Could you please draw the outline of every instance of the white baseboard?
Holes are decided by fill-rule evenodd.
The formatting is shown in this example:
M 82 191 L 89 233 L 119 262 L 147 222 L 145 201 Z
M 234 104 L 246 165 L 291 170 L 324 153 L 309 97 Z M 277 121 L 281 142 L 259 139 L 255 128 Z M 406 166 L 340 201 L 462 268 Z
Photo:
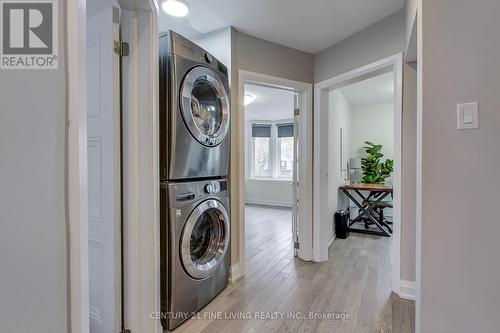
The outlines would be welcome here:
M 333 242 L 334 241 L 336 237 L 335 238 L 335 233 L 330 239 L 329 244 L 328 242 L 328 247 L 330 247 Z
M 399 288 L 399 294 L 398 292 L 399 297 L 405 299 L 414 301 L 416 298 L 416 282 L 412 281 L 402 280 L 401 278 Z
M 245 204 L 260 205 L 267 206 L 284 207 L 288 208 L 292 208 L 292 206 L 290 203 L 277 201 L 273 201 L 265 200 L 267 201 L 253 200 L 245 200 Z
M 239 263 L 235 264 L 230 267 L 229 281 L 232 283 L 236 282 L 238 279 L 242 278 L 241 272 L 240 270 Z

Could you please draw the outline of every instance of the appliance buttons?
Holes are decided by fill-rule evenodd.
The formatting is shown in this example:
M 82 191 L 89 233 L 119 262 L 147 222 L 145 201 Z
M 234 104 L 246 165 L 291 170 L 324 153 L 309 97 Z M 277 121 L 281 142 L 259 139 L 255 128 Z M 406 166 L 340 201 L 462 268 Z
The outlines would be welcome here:
M 211 54 L 207 53 L 205 53 L 205 58 L 208 63 L 212 63 L 213 61 L 213 56 Z
M 207 194 L 211 194 L 214 193 L 214 188 L 212 184 L 209 184 L 205 185 L 204 189 Z

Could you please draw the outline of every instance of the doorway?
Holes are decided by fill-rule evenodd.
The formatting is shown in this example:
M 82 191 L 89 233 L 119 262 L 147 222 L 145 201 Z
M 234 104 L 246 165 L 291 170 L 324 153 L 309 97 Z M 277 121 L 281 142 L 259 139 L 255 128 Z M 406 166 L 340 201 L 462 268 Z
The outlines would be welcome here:
M 245 127 L 246 131 L 245 150 L 245 226 L 246 261 L 249 269 L 260 267 L 260 262 L 267 262 L 272 259 L 291 256 L 297 233 L 296 225 L 292 222 L 296 219 L 297 192 L 296 163 L 298 156 L 296 144 L 296 122 L 294 112 L 298 95 L 295 91 L 283 88 L 270 86 L 259 83 L 248 83 L 244 85 Z
M 113 43 L 120 40 L 119 29 L 119 9 L 109 3 L 102 3 L 95 0 L 88 0 L 86 42 L 87 68 L 87 135 L 88 147 L 87 151 L 88 171 L 88 229 L 89 305 L 89 317 L 90 333 L 101 333 L 119 330 L 122 324 L 122 283 L 121 265 L 122 231 L 121 204 L 122 197 L 121 184 L 121 130 L 120 87 L 120 57 L 112 48 Z
M 159 311 L 159 258 L 158 173 L 158 112 L 157 108 L 158 92 L 158 48 L 157 9 L 154 3 L 148 0 L 120 1 L 119 13 L 112 8 L 118 6 L 116 1 L 81 0 L 76 2 L 69 2 L 66 8 L 67 39 L 68 133 L 67 209 L 68 213 L 69 262 L 68 269 L 70 292 L 69 300 L 71 331 L 80 332 L 120 331 L 126 328 L 138 332 L 162 332 L 160 323 L 147 317 L 153 311 Z M 118 71 L 115 50 L 118 32 L 129 44 L 131 52 L 120 60 L 123 69 L 121 80 L 122 92 L 121 109 L 118 103 L 120 92 L 116 79 Z M 119 140 L 120 109 L 122 131 L 121 146 L 116 144 Z M 120 219 L 124 222 L 122 230 L 117 224 Z M 97 122 L 99 116 L 109 116 Z M 118 53 L 124 50 L 118 44 Z M 106 124 L 105 128 L 98 127 L 101 123 Z M 124 251 L 119 247 L 123 241 Z M 116 22 L 122 26 L 117 30 Z M 123 198 L 118 198 L 121 190 Z
M 329 213 L 332 217 L 337 210 L 347 210 L 350 214 L 349 219 L 352 223 L 351 228 L 357 232 L 385 237 L 391 237 L 392 233 L 393 216 L 392 211 L 393 195 L 389 194 L 376 205 L 375 211 L 371 214 L 376 220 L 376 224 L 365 215 L 360 215 L 361 211 L 357 204 L 365 205 L 370 201 L 374 201 L 385 193 L 380 192 L 361 190 L 351 190 L 347 193 L 339 191 L 339 187 L 347 183 L 352 184 L 381 183 L 389 187 L 393 186 L 394 140 L 394 71 L 391 71 L 338 88 L 329 92 L 329 134 L 328 144 L 329 148 L 328 179 Z M 330 238 L 333 242 L 334 231 L 332 227 Z M 373 161 L 368 164 L 367 157 L 374 157 Z M 378 216 L 380 212 L 384 217 Z
M 314 261 L 325 261 L 329 258 L 329 248 L 335 237 L 333 220 L 335 211 L 347 208 L 353 204 L 352 200 L 347 199 L 339 189 L 340 184 L 350 184 L 356 178 L 354 182 L 363 182 L 364 176 L 360 160 L 367 157 L 364 141 L 379 140 L 375 144 L 385 146 L 385 155 L 393 160 L 393 172 L 388 180 L 393 197 L 391 211 L 392 218 L 388 225 L 390 229 L 384 227 L 386 236 L 390 236 L 390 244 L 392 253 L 390 274 L 392 290 L 399 294 L 400 271 L 401 175 L 401 158 L 402 82 L 402 55 L 398 54 L 319 83 L 315 87 L 315 136 L 314 217 Z M 342 93 L 349 94 L 349 86 L 353 87 L 363 85 L 363 81 L 367 82 L 383 78 L 389 79 L 386 89 L 392 89 L 392 110 L 379 110 L 379 116 L 369 121 L 376 110 L 362 110 L 352 117 L 357 119 L 364 115 L 353 129 L 348 118 L 330 111 L 334 101 L 347 102 Z M 358 206 L 351 207 L 351 214 L 355 215 L 359 213 Z M 352 96 L 359 102 L 361 89 Z M 362 224 L 361 229 L 371 229 L 372 225 Z M 392 138 L 387 136 L 390 127 Z M 377 130 L 373 131 L 372 126 L 378 126 Z M 386 118 L 383 124 L 376 125 Z M 333 251 L 330 255 L 335 256 Z
M 244 275 L 246 260 L 257 260 L 261 248 L 271 249 L 273 243 L 277 252 L 281 249 L 288 250 L 291 257 L 296 256 L 304 260 L 311 260 L 312 252 L 312 225 L 311 221 L 312 167 L 311 161 L 312 151 L 312 86 L 308 84 L 239 70 L 239 90 L 240 104 L 237 116 L 239 143 L 240 170 L 239 223 L 239 275 Z M 266 245 L 266 240 L 273 242 Z

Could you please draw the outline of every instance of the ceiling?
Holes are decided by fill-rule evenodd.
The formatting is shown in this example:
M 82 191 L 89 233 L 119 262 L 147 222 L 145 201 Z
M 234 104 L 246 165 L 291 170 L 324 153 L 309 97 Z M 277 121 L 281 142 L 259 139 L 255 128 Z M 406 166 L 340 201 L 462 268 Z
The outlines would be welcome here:
M 368 79 L 346 86 L 340 89 L 345 98 L 352 107 L 356 107 L 373 104 L 389 103 L 393 101 L 394 95 L 394 73 L 393 71 Z
M 272 121 L 289 119 L 293 118 L 294 100 L 294 92 L 282 89 L 250 84 L 245 84 L 245 94 L 250 94 L 256 97 L 255 101 L 245 107 L 245 120 L 265 120 Z
M 404 7 L 405 0 L 245 0 L 186 0 L 190 9 L 188 16 L 184 18 L 171 17 L 160 10 L 160 30 L 173 29 L 189 38 L 223 28 L 231 26 L 244 33 L 266 40 L 313 54 L 317 53 L 384 18 Z

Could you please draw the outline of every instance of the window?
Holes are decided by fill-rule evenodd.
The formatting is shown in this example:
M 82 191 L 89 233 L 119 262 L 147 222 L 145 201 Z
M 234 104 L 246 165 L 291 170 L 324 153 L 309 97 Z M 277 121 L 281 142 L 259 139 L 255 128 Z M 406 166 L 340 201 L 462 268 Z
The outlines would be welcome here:
M 294 126 L 292 122 L 287 124 L 277 124 L 278 158 L 279 163 L 278 176 L 280 178 L 293 178 L 293 162 L 294 158 L 293 154 L 294 144 Z
M 253 161 L 253 173 L 254 177 L 272 177 L 271 144 L 271 124 L 253 124 L 252 126 L 253 148 L 254 146 L 253 153 L 254 158 Z
M 252 123 L 251 134 L 250 169 L 250 176 L 254 178 L 273 178 L 290 179 L 293 177 L 294 145 L 294 125 L 290 122 L 280 122 L 278 123 L 270 123 L 266 124 L 256 123 Z

